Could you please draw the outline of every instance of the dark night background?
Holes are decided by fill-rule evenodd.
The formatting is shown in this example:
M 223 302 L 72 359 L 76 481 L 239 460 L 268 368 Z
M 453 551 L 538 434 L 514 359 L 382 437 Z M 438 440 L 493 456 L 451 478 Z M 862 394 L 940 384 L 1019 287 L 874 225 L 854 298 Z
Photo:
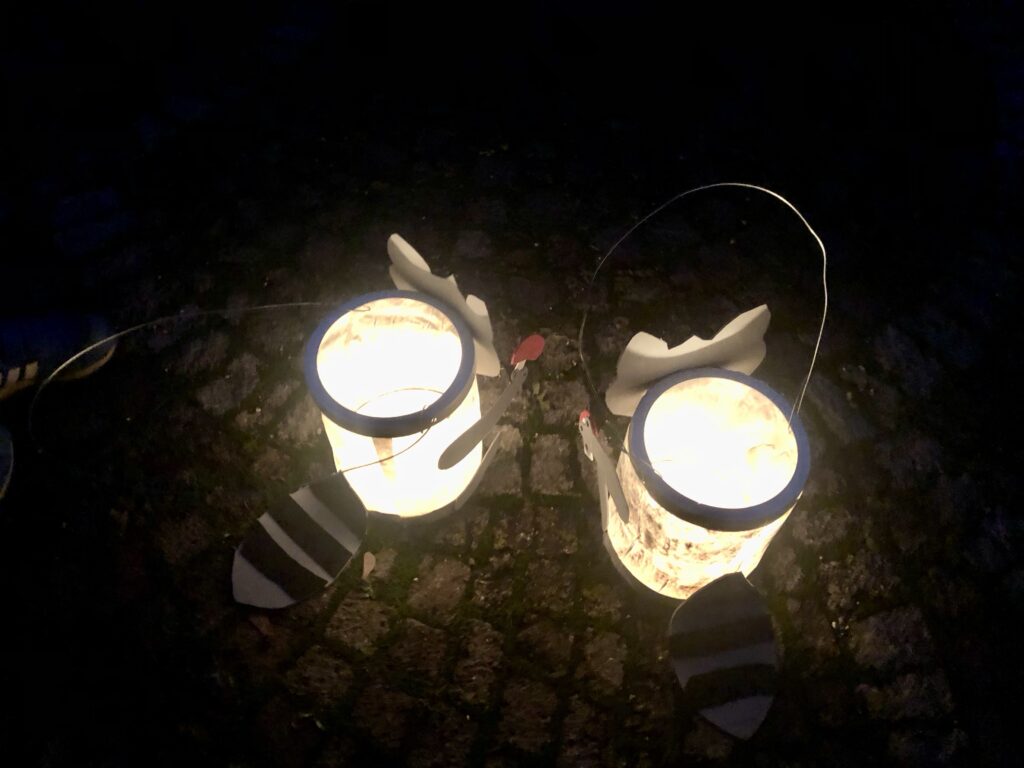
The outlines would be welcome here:
M 1022 453 L 1005 406 L 1019 371 L 1019 181 L 1024 155 L 1024 82 L 1020 14 L 1010 4 L 943 3 L 809 12 L 720 8 L 713 18 L 689 3 L 670 15 L 643 4 L 526 2 L 456 14 L 307 0 L 270 8 L 181 3 L 58 3 L 5 10 L 0 32 L 3 111 L 0 177 L 0 316 L 62 308 L 103 311 L 118 328 L 184 310 L 303 300 L 332 302 L 387 285 L 385 239 L 400 231 L 435 268 L 488 301 L 503 345 L 540 327 L 573 349 L 586 278 L 600 256 L 635 220 L 678 191 L 714 181 L 754 182 L 782 193 L 804 213 L 829 247 L 833 306 L 807 422 L 820 448 L 802 514 L 853 520 L 845 537 L 814 536 L 794 521 L 773 546 L 755 583 L 767 593 L 785 645 L 784 689 L 760 735 L 740 746 L 701 726 L 684 706 L 653 638 L 667 616 L 621 586 L 595 546 L 595 505 L 575 453 L 572 417 L 587 397 L 571 355 L 554 352 L 531 404 L 505 422 L 522 442 L 506 468 L 516 479 L 482 499 L 469 517 L 420 535 L 383 526 L 367 547 L 398 554 L 375 588 L 351 572 L 316 605 L 269 619 L 233 606 L 226 591 L 231 548 L 267 501 L 323 472 L 328 453 L 297 380 L 294 358 L 318 310 L 172 325 L 126 340 L 107 370 L 42 400 L 37 456 L 27 426 L 28 394 L 0 404 L 20 454 L 13 487 L 0 510 L 5 603 L 1 670 L 7 709 L 0 732 L 12 765 L 675 765 L 1018 764 L 1013 702 L 1021 680 L 1014 624 L 1024 600 L 1016 471 Z M 656 329 L 672 342 L 713 332 L 737 310 L 767 300 L 774 314 L 765 374 L 793 396 L 820 311 L 819 265 L 804 233 L 768 200 L 722 192 L 673 207 L 622 249 L 600 281 L 592 352 L 600 379 L 632 332 Z M 475 699 L 458 686 L 479 632 L 494 633 L 501 661 L 483 665 L 495 684 Z M 902 643 L 898 618 L 911 615 L 928 641 L 878 659 L 864 649 L 867 629 Z M 550 558 L 552 579 L 534 577 L 528 550 L 548 546 L 545 514 L 574 533 Z M 533 616 L 531 584 L 570 580 L 568 607 Z M 421 590 L 448 565 L 463 576 L 454 605 Z M 564 485 L 535 471 L 553 445 L 567 454 Z M 367 643 L 351 641 L 360 623 L 385 617 L 386 630 Z M 435 649 L 438 668 L 402 674 L 403 653 L 425 659 Z M 592 661 L 608 644 L 620 657 L 617 677 Z M 805 639 L 830 622 L 829 650 Z M 517 540 L 507 517 L 535 521 Z

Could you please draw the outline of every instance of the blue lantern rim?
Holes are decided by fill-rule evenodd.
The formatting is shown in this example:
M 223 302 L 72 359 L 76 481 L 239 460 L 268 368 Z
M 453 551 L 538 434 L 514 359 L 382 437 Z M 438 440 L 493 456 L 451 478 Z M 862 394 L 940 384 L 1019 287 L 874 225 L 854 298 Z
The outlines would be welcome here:
M 703 504 L 687 496 L 670 486 L 652 467 L 643 438 L 646 420 L 655 401 L 670 388 L 684 381 L 701 378 L 715 378 L 732 380 L 752 388 L 770 400 L 784 415 L 790 405 L 766 383 L 745 374 L 724 369 L 704 367 L 677 372 L 660 379 L 643 396 L 634 414 L 629 432 L 628 446 L 630 457 L 636 457 L 633 466 L 646 489 L 657 503 L 676 517 L 711 530 L 728 531 L 742 531 L 755 529 L 772 522 L 793 506 L 802 492 L 808 476 L 810 467 L 809 441 L 798 414 L 794 413 L 790 424 L 797 446 L 797 463 L 790 481 L 779 493 L 764 502 L 745 508 L 727 508 Z
M 398 437 L 424 431 L 452 413 L 467 395 L 475 378 L 475 348 L 472 334 L 467 324 L 450 306 L 425 293 L 406 290 L 386 290 L 358 296 L 345 302 L 328 313 L 307 341 L 304 353 L 303 370 L 309 392 L 322 413 L 343 428 L 361 435 L 373 437 Z M 459 368 L 451 384 L 431 405 L 420 411 L 388 417 L 376 417 L 364 415 L 345 407 L 329 394 L 320 377 L 317 362 L 320 347 L 324 337 L 333 324 L 346 314 L 369 303 L 392 298 L 411 299 L 436 308 L 452 323 L 459 337 L 462 354 Z

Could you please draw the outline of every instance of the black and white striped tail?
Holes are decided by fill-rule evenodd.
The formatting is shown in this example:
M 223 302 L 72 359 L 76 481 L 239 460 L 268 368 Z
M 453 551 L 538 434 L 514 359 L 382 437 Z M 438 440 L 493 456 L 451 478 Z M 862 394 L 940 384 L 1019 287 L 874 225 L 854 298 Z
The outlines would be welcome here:
M 284 608 L 316 595 L 337 578 L 341 571 L 360 548 L 366 531 L 367 510 L 341 473 L 295 491 L 277 507 L 259 518 L 235 553 L 232 574 L 233 595 L 236 601 L 262 608 Z
M 671 662 L 687 698 L 705 718 L 722 730 L 738 738 L 747 739 L 760 727 L 772 703 L 777 686 L 778 665 L 774 632 L 769 613 L 760 595 L 740 573 L 733 573 L 721 577 L 702 588 L 677 608 L 672 617 L 669 630 L 669 646 Z

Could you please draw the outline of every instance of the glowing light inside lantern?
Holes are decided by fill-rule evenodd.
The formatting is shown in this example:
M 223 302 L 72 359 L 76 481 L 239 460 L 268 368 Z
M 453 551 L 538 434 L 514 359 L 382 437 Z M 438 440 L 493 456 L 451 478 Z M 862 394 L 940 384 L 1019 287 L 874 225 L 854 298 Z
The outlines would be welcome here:
M 432 304 L 407 296 L 378 298 L 340 316 L 324 333 L 316 357 L 317 371 L 326 393 L 345 409 L 373 420 L 419 413 L 431 407 L 455 384 L 463 361 L 463 343 L 452 319 Z M 325 428 L 338 470 L 360 467 L 347 472 L 345 477 L 368 509 L 406 517 L 426 514 L 452 502 L 469 483 L 481 463 L 481 446 L 477 446 L 455 466 L 443 471 L 437 468 L 439 456 L 453 440 L 480 419 L 480 399 L 473 373 L 469 390 L 451 413 L 434 423 L 425 434 L 420 431 L 393 437 L 366 435 L 349 430 L 324 414 Z
M 684 380 L 668 388 L 655 401 L 641 424 L 629 427 L 643 429 L 642 438 L 652 469 L 677 493 L 694 502 L 723 510 L 746 509 L 773 499 L 789 485 L 798 465 L 798 443 L 785 415 L 772 400 L 759 391 L 739 381 L 711 376 Z M 645 486 L 628 455 L 621 454 L 617 470 L 629 508 L 629 520 L 624 524 L 610 500 L 607 535 L 615 555 L 638 581 L 664 595 L 683 600 L 720 575 L 738 571 L 746 575 L 757 565 L 773 536 L 788 516 L 792 506 L 770 522 L 750 530 L 734 531 L 711 530 L 680 518 L 659 504 Z

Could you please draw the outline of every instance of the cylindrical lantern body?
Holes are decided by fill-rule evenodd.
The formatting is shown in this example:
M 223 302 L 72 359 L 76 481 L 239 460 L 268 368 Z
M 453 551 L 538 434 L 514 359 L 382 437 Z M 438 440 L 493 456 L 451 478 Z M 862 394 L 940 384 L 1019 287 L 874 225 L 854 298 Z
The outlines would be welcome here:
M 757 565 L 776 531 L 780 528 L 801 493 L 809 467 L 806 436 L 796 414 L 791 421 L 785 401 L 763 383 L 742 374 L 715 369 L 699 369 L 668 376 L 649 389 L 635 412 L 627 437 L 628 454 L 620 455 L 617 470 L 629 508 L 628 521 L 623 521 L 611 502 L 606 533 L 613 556 L 641 583 L 662 595 L 683 600 L 720 575 L 738 571 L 746 575 Z
M 309 341 L 306 354 L 306 375 L 311 393 L 323 412 L 324 424 L 338 470 L 347 470 L 344 475 L 367 509 L 405 517 L 420 516 L 447 506 L 467 487 L 480 466 L 482 450 L 479 444 L 453 468 L 438 470 L 438 458 L 453 440 L 481 418 L 480 399 L 475 377 L 474 346 L 469 328 L 449 307 L 425 294 L 408 291 L 390 291 L 363 296 L 346 303 L 327 318 Z

